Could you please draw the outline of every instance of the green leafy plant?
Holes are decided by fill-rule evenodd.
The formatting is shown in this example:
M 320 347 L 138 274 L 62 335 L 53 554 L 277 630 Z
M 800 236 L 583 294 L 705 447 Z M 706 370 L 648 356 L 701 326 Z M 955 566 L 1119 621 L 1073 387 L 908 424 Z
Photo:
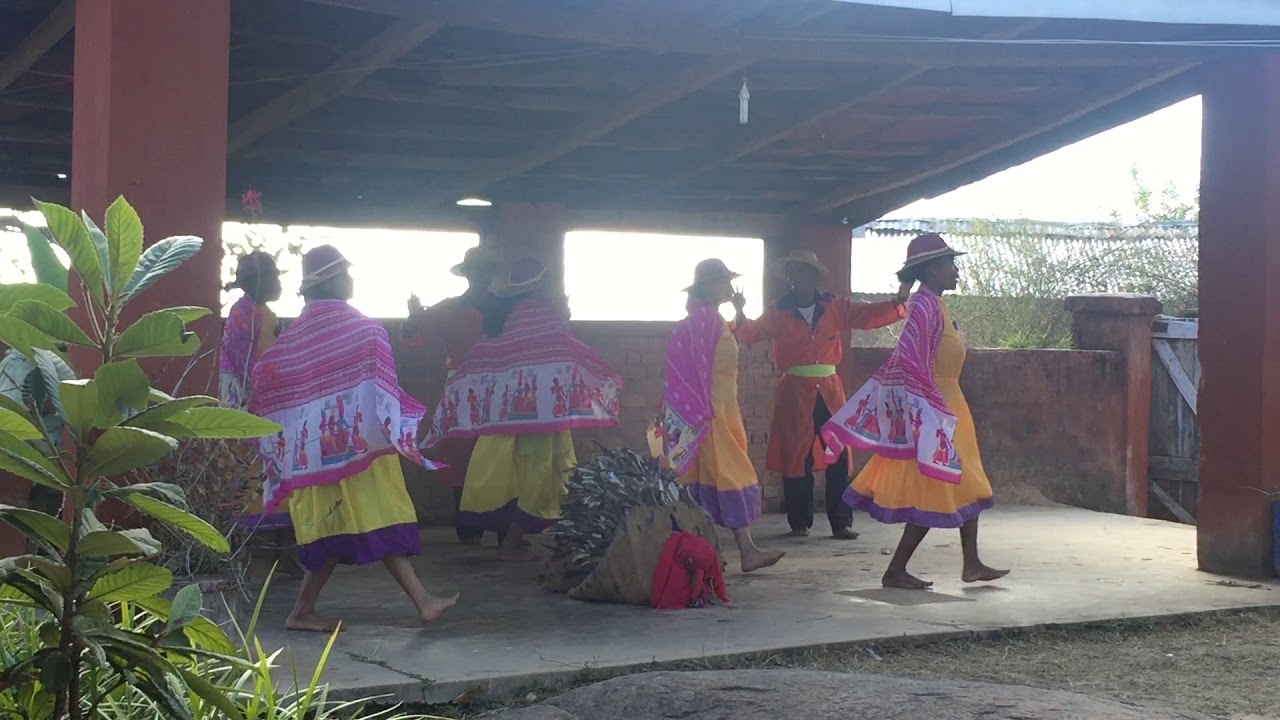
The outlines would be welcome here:
M 132 688 L 146 698 L 167 718 L 192 718 L 190 695 L 232 719 L 246 716 L 232 695 L 201 673 L 201 663 L 220 662 L 245 670 L 249 665 L 222 630 L 201 615 L 200 589 L 186 586 L 169 601 L 163 596 L 173 583 L 172 572 L 153 563 L 162 546 L 147 530 L 108 528 L 94 511 L 108 500 L 118 501 L 223 553 L 229 548 L 222 533 L 188 511 L 182 487 L 165 483 L 126 483 L 118 480 L 175 452 L 181 439 L 247 439 L 276 433 L 279 426 L 242 412 L 218 407 L 215 398 L 204 396 L 175 398 L 153 388 L 138 359 L 192 356 L 201 342 L 186 326 L 211 312 L 204 307 L 179 307 L 150 311 L 128 325 L 120 320 L 126 306 L 200 250 L 203 241 L 194 237 L 168 237 L 144 249 L 142 221 L 122 197 L 107 208 L 102 229 L 86 214 L 78 215 L 63 206 L 35 201 L 49 232 L 25 228 L 35 262 L 56 261 L 53 244 L 68 255 L 75 286 L 50 282 L 0 286 L 0 342 L 40 369 L 46 407 L 0 394 L 0 469 L 66 497 L 65 520 L 32 509 L 0 505 L 0 518 L 25 534 L 35 551 L 0 563 L 0 599 L 13 606 L 36 610 L 38 644 L 0 669 L 0 688 L 30 699 L 31 717 L 79 720 L 99 713 L 106 689 Z M 70 345 L 94 352 L 100 361 L 91 379 L 67 379 L 44 369 Z M 69 293 L 73 289 L 85 299 L 79 309 L 84 328 L 67 315 L 78 306 Z M 57 439 L 43 416 L 57 416 L 64 436 Z

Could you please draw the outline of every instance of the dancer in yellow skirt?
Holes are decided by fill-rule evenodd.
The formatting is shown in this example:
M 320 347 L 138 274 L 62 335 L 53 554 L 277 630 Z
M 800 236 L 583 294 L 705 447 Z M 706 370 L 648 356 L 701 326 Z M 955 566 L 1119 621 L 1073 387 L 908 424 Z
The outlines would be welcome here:
M 978 553 L 978 515 L 993 505 L 991 484 L 982 465 L 973 418 L 958 382 L 966 354 L 962 336 L 940 296 L 956 288 L 959 275 L 953 258 L 960 255 L 935 233 L 914 238 L 898 280 L 921 286 L 909 305 L 906 327 L 890 360 L 823 428 L 828 449 L 852 445 L 876 452 L 845 494 L 846 502 L 886 524 L 906 523 L 903 535 L 881 583 L 887 587 L 923 589 L 933 585 L 910 574 L 906 566 L 930 528 L 959 528 L 963 555 L 963 582 L 995 581 L 1009 572 L 984 565 Z
M 456 603 L 457 597 L 437 597 L 426 591 L 408 557 L 421 551 L 417 519 L 400 463 L 400 455 L 430 470 L 439 466 L 423 459 L 415 443 L 425 408 L 399 387 L 390 341 L 384 326 L 348 305 L 354 289 L 347 260 L 332 246 L 320 246 L 304 255 L 301 293 L 307 302 L 300 316 L 259 359 L 253 373 L 252 412 L 281 424 L 283 431 L 260 442 L 260 455 L 264 460 L 266 512 L 275 512 L 286 505 L 299 542 L 298 559 L 306 571 L 295 605 L 285 624 L 291 630 L 332 631 L 340 621 L 316 614 L 318 596 L 338 565 L 363 565 L 382 562 L 408 596 L 422 622 L 433 622 Z
M 652 448 L 680 477 L 680 481 L 718 525 L 730 529 L 738 546 L 742 572 L 750 572 L 775 565 L 785 553 L 764 551 L 754 543 L 749 527 L 761 514 L 761 497 L 757 474 L 747 452 L 748 441 L 738 401 L 738 344 L 718 310 L 725 302 L 743 303 L 741 294 L 735 292 L 730 282 L 737 277 L 719 259 L 708 259 L 696 266 L 694 283 L 689 289 L 688 316 L 674 327 L 667 349 L 663 403 L 652 436 Z
M 477 439 L 466 473 L 458 517 L 459 525 L 504 534 L 498 556 L 509 561 L 530 560 L 523 536 L 544 531 L 557 521 L 570 474 L 576 464 L 571 430 L 616 426 L 622 379 L 570 330 L 563 297 L 551 297 L 542 281 L 546 270 L 537 260 L 523 259 L 513 263 L 491 287 L 495 299 L 483 308 L 483 338 L 474 344 L 446 387 L 425 445 L 431 447 L 447 439 Z

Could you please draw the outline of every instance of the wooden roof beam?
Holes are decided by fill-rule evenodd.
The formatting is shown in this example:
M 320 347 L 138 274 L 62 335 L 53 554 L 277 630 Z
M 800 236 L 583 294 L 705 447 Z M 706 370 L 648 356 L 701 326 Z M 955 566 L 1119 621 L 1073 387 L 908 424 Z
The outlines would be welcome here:
M 0 60 L 0 90 L 4 90 L 34 66 L 36 62 L 74 28 L 76 9 L 75 0 L 62 0 L 22 41 Z
M 1247 52 L 1239 49 L 1174 47 L 1152 45 L 1020 43 L 982 42 L 982 38 L 928 39 L 870 39 L 853 36 L 787 36 L 783 27 L 767 32 L 745 34 L 724 28 L 678 30 L 642 17 L 599 14 L 554 15 L 541 11 L 529 3 L 513 3 L 508 0 L 442 0 L 408 3 L 397 0 L 308 0 L 315 3 L 367 11 L 402 18 L 426 8 L 449 25 L 584 44 L 716 56 L 754 55 L 757 59 L 852 64 L 1011 68 L 1109 67 L 1119 65 L 1169 65 Z M 741 14 L 734 14 L 733 24 L 743 20 Z
M 739 72 L 759 58 L 750 53 L 722 58 L 709 58 L 695 64 L 665 82 L 653 85 L 624 101 L 589 116 L 563 138 L 534 148 L 513 158 L 496 171 L 476 173 L 450 184 L 441 195 L 454 191 L 479 191 L 494 183 L 537 168 L 562 157 L 626 125 L 636 119 L 687 96 L 724 78 Z M 815 6 L 807 12 L 800 12 L 787 24 L 791 27 L 800 27 L 832 11 L 836 4 L 828 2 Z
M 1189 63 L 1146 76 L 1141 81 L 1124 83 L 1112 90 L 1066 109 L 1057 105 L 1037 112 L 1025 131 L 988 136 L 936 157 L 931 157 L 896 174 L 870 183 L 861 180 L 834 189 L 818 198 L 797 207 L 792 215 L 805 216 L 835 210 L 862 199 L 914 184 L 981 158 L 990 153 L 1004 149 L 1060 127 L 1097 110 L 1194 68 L 1197 64 Z
M 228 152 L 233 153 L 243 149 L 277 128 L 295 120 L 349 91 L 368 76 L 414 49 L 444 26 L 442 20 L 418 11 L 414 17 L 396 21 L 389 27 L 368 40 L 355 50 L 341 57 L 322 71 L 264 105 L 248 113 L 233 123 L 228 134 Z
M 937 69 L 926 65 L 915 67 L 900 73 L 868 92 L 854 90 L 851 97 L 842 97 L 826 108 L 797 122 L 783 124 L 766 130 L 743 142 L 732 145 L 686 171 L 649 184 L 640 191 L 645 194 L 657 192 L 693 179 L 722 166 L 762 150 L 779 141 L 794 135 L 806 129 L 831 121 L 856 109 L 862 104 L 872 102 L 889 91 L 903 86 Z M 990 34 L 988 38 L 1016 38 L 1032 31 L 1044 23 L 1040 20 L 1031 20 L 1019 24 L 1015 27 Z

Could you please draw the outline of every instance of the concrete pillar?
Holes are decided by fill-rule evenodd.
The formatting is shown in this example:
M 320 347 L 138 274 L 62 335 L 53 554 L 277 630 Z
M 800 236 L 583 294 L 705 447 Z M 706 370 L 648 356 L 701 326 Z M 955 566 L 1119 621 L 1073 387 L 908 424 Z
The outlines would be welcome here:
M 156 307 L 181 305 L 220 308 L 221 229 L 226 203 L 226 176 L 230 0 L 175 2 L 168 0 L 96 0 L 76 4 L 71 205 L 98 219 L 116 197 L 123 194 L 142 216 L 148 244 L 172 235 L 197 235 L 206 241 L 201 253 L 149 291 L 125 318 L 130 319 Z M 211 359 L 189 374 L 183 393 L 206 392 L 211 387 L 215 365 Z M 215 316 L 194 326 L 209 348 L 217 343 L 220 325 Z M 176 368 L 164 378 L 174 380 L 183 368 Z
M 1280 325 L 1280 57 L 1260 56 L 1205 69 L 1201 176 L 1199 353 L 1202 377 L 1197 406 L 1201 435 L 1200 493 L 1198 507 L 1198 559 L 1203 571 L 1259 578 L 1273 574 L 1271 504 L 1264 494 L 1280 491 Z
M 1137 295 L 1081 295 L 1067 298 L 1067 310 L 1073 313 L 1073 334 L 1076 347 L 1083 350 L 1103 350 L 1117 352 L 1124 357 L 1127 376 L 1126 385 L 1126 416 L 1124 429 L 1126 454 L 1124 485 L 1125 507 L 1127 514 L 1146 518 L 1148 509 L 1148 476 L 1152 370 L 1152 322 L 1161 309 L 1159 301 L 1152 297 Z M 1081 392 L 1088 392 L 1089 388 L 1081 388 Z
M 547 268 L 549 284 L 563 292 L 564 286 L 564 238 L 566 230 L 564 206 L 557 204 L 504 203 L 495 207 L 484 224 L 481 234 L 481 244 L 496 251 L 511 261 L 523 257 L 532 257 L 541 261 Z

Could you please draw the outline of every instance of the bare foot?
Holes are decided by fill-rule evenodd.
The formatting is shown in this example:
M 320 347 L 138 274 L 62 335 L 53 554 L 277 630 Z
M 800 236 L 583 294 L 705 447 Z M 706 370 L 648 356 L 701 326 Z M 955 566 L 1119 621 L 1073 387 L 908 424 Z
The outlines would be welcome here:
M 322 632 L 331 633 L 341 625 L 341 621 L 337 619 L 325 618 L 314 615 L 299 615 L 293 614 L 288 617 L 285 624 L 287 629 L 296 631 L 313 632 Z
M 419 610 L 419 614 L 420 618 L 423 623 L 430 623 L 437 620 L 456 604 L 459 597 L 458 593 L 448 598 L 440 598 L 433 596 L 428 596 L 427 600 Z
M 966 583 L 983 582 L 990 582 L 1004 577 L 1010 573 L 1010 570 L 993 569 L 983 564 L 979 564 L 971 568 L 967 566 L 962 573 L 962 581 Z
M 888 569 L 882 577 L 882 586 L 888 588 L 896 588 L 914 590 L 922 590 L 930 588 L 934 583 L 919 579 L 904 570 Z
M 742 558 L 741 568 L 744 573 L 748 573 L 775 565 L 781 559 L 785 556 L 786 552 L 766 552 L 758 549 L 756 552 Z

